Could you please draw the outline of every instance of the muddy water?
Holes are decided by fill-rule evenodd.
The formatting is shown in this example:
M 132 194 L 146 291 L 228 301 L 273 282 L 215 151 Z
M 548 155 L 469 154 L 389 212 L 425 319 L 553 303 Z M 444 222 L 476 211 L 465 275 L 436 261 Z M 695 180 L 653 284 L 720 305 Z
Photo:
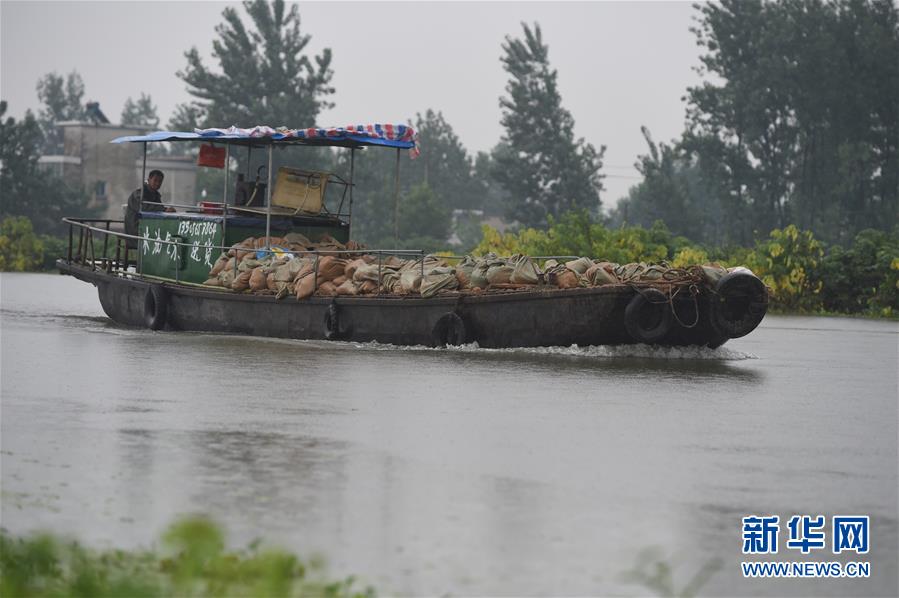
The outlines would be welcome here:
M 303 554 L 323 553 L 333 573 L 354 573 L 384 593 L 479 595 L 645 595 L 655 590 L 627 571 L 651 572 L 653 559 L 673 568 L 673 589 L 680 590 L 703 568 L 711 574 L 699 593 L 713 595 L 897 595 L 897 345 L 899 334 L 896 323 L 834 318 L 767 317 L 758 331 L 717 350 L 579 347 L 531 350 L 485 350 L 470 346 L 444 350 L 366 344 L 284 341 L 223 335 L 153 332 L 118 327 L 103 316 L 94 288 L 60 275 L 1 275 L 2 526 L 17 534 L 41 528 L 67 532 L 97 546 L 148 546 L 179 513 L 203 512 L 222 521 L 236 546 L 260 537 Z M 819 514 L 871 515 L 871 578 L 864 580 L 749 580 L 741 576 L 741 517 L 752 514 Z M 803 557 L 785 549 L 782 536 L 779 560 L 848 560 L 823 551 Z

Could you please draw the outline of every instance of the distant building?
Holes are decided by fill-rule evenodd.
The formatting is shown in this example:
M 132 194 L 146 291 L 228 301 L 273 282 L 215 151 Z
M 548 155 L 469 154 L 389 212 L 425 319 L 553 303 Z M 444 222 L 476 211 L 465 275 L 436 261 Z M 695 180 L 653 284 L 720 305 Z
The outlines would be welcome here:
M 105 118 L 91 115 L 94 122 L 71 121 L 56 123 L 59 130 L 59 141 L 56 145 L 56 152 L 42 156 L 38 162 L 43 168 L 60 176 L 70 186 L 83 188 L 91 198 L 91 207 L 102 207 L 102 217 L 120 220 L 123 216 L 123 207 L 130 193 L 141 185 L 144 143 L 111 144 L 110 140 L 123 136 L 145 134 L 147 129 L 130 126 L 120 126 L 102 122 Z M 147 155 L 146 172 L 157 168 L 166 174 L 161 190 L 163 202 L 180 205 L 195 205 L 195 192 L 197 168 L 193 157 Z M 98 106 L 94 105 L 95 112 L 102 116 Z

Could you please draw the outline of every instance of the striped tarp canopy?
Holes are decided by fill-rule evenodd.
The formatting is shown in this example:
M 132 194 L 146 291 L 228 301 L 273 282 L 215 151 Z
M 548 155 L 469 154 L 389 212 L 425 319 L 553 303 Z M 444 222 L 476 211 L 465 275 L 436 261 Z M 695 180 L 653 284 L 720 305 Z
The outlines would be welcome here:
M 159 131 L 142 135 L 120 137 L 112 140 L 111 143 L 142 142 L 182 141 L 195 140 L 221 142 L 242 145 L 305 145 L 355 147 L 368 146 L 382 146 L 412 150 L 413 156 L 418 154 L 417 133 L 411 126 L 400 124 L 370 124 L 341 127 L 289 129 L 284 127 L 274 128 L 267 126 L 258 126 L 250 128 L 241 128 L 234 126 L 227 128 L 196 129 L 192 132 Z

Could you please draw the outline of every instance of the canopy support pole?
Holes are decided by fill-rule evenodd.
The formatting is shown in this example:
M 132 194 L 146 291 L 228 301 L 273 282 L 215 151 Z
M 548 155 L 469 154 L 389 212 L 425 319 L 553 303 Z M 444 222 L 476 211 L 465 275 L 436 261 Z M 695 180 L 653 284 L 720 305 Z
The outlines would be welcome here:
M 225 187 L 223 196 L 222 217 L 222 239 L 220 245 L 225 246 L 226 244 L 227 220 L 228 203 L 227 196 L 228 182 L 228 178 L 230 162 L 230 144 L 226 144 L 225 175 Z
M 269 142 L 268 151 L 268 158 L 266 200 L 266 246 L 270 253 L 271 247 L 271 205 L 272 183 L 273 144 Z
M 226 153 L 225 160 L 225 174 L 223 196 L 223 204 L 227 206 L 228 200 L 229 174 L 230 166 L 230 144 L 225 144 Z
M 394 248 L 398 247 L 398 233 L 399 189 L 400 150 L 401 148 L 397 148 L 396 152 L 394 196 Z
M 350 174 L 349 179 L 350 185 L 349 192 L 350 198 L 348 220 L 349 227 L 348 230 L 348 240 L 352 240 L 352 214 L 353 208 L 354 170 L 355 154 L 356 148 L 352 147 L 350 149 Z
M 147 143 L 146 140 L 143 144 L 143 150 L 142 171 L 140 185 L 140 204 L 138 214 L 143 210 L 145 183 L 147 179 L 146 174 L 147 150 Z M 142 243 L 141 239 L 138 239 L 137 246 L 137 268 L 138 274 L 142 274 Z M 138 224 L 137 236 L 140 237 L 140 230 Z M 126 246 L 126 270 L 127 268 L 127 244 Z

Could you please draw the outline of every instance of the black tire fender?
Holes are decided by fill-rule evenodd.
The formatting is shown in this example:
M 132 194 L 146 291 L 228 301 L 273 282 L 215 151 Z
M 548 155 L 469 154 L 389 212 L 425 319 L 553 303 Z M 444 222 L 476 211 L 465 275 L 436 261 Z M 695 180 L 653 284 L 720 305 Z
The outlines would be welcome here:
M 710 298 L 709 314 L 713 329 L 721 335 L 730 338 L 737 338 L 747 335 L 757 327 L 767 313 L 769 298 L 767 288 L 763 282 L 748 270 L 743 269 L 731 272 L 722 277 L 716 285 L 714 294 Z
M 165 289 L 159 285 L 151 285 L 146 292 L 144 302 L 144 319 L 148 328 L 152 330 L 160 330 L 165 328 L 167 321 L 167 316 L 168 298 Z
M 636 341 L 647 344 L 653 344 L 658 342 L 667 335 L 671 328 L 672 322 L 671 308 L 666 295 L 657 289 L 653 288 L 638 289 L 637 294 L 630 300 L 625 310 L 625 326 L 629 335 Z
M 339 315 L 339 309 L 335 300 L 332 300 L 325 312 L 323 320 L 324 326 L 324 335 L 327 340 L 334 340 L 338 339 L 340 334 Z
M 439 317 L 432 329 L 431 337 L 434 345 L 440 347 L 451 345 L 461 345 L 468 342 L 468 332 L 464 321 L 460 315 L 454 312 L 448 312 Z

